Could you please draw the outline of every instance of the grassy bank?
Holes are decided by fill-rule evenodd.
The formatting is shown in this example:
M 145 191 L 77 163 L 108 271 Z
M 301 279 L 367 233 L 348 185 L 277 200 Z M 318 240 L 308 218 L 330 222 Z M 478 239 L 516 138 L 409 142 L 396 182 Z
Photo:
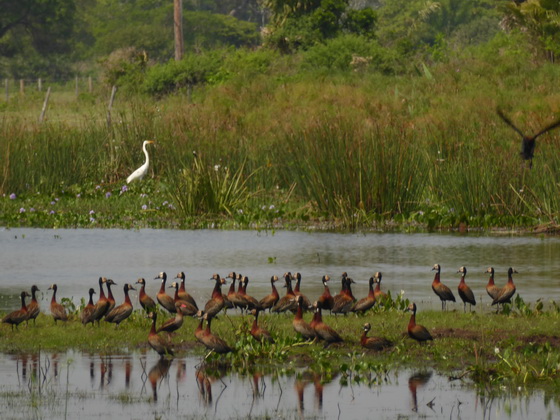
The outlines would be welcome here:
M 316 226 L 349 229 L 425 229 L 558 226 L 560 210 L 560 135 L 554 131 L 539 138 L 532 171 L 519 157 L 520 139 L 494 112 L 498 106 L 530 134 L 558 116 L 560 99 L 552 87 L 560 83 L 560 70 L 554 65 L 521 65 L 506 56 L 497 68 L 466 56 L 433 66 L 424 73 L 394 76 L 365 73 L 320 74 L 290 71 L 289 64 L 250 78 L 240 75 L 221 84 L 195 89 L 191 104 L 182 94 L 157 100 L 152 98 L 118 98 L 109 128 L 106 123 L 105 92 L 94 98 L 52 101 L 52 120 L 39 124 L 31 110 L 36 99 L 24 97 L 5 105 L 0 127 L 0 154 L 3 163 L 0 175 L 0 223 L 5 226 L 78 227 L 267 227 Z M 140 150 L 143 139 L 156 139 L 156 146 L 150 148 L 151 164 L 148 180 L 127 186 L 124 178 L 145 160 Z
M 326 348 L 320 343 L 309 343 L 300 340 L 293 331 L 291 315 L 260 314 L 259 320 L 274 336 L 276 344 L 258 344 L 249 334 L 253 316 L 222 315 L 212 324 L 213 332 L 223 338 L 234 348 L 234 352 L 224 356 L 212 355 L 209 360 L 221 360 L 236 371 L 245 372 L 257 366 L 267 369 L 281 369 L 287 373 L 296 371 L 303 363 L 314 371 L 323 375 L 341 375 L 347 382 L 372 380 L 378 375 L 395 369 L 421 366 L 435 369 L 452 377 L 470 379 L 478 386 L 534 386 L 557 392 L 560 388 L 560 340 L 557 333 L 560 325 L 560 310 L 556 304 L 551 304 L 549 310 L 543 311 L 542 304 L 531 307 L 518 298 L 511 307 L 498 314 L 491 308 L 485 307 L 471 313 L 430 311 L 420 311 L 417 315 L 417 322 L 427 327 L 435 339 L 427 344 L 419 344 L 408 337 L 406 329 L 410 315 L 402 309 L 408 303 L 398 298 L 391 307 L 377 307 L 364 315 L 332 316 L 324 314 L 324 321 L 341 333 L 345 343 L 332 345 Z M 76 313 L 71 316 L 68 323 L 55 325 L 50 315 L 40 314 L 36 325 L 20 325 L 18 330 L 11 331 L 8 325 L 1 327 L 0 351 L 7 353 L 31 353 L 39 351 L 63 351 L 69 348 L 104 354 L 146 348 L 150 322 L 141 311 L 137 311 L 118 328 L 104 322 L 98 327 L 82 326 Z M 206 351 L 193 337 L 198 320 L 189 318 L 172 338 L 177 354 L 205 355 Z M 358 344 L 364 322 L 370 322 L 373 328 L 369 335 L 386 337 L 395 344 L 391 349 L 379 353 L 364 349 Z M 160 318 L 167 319 L 170 315 L 161 313 Z

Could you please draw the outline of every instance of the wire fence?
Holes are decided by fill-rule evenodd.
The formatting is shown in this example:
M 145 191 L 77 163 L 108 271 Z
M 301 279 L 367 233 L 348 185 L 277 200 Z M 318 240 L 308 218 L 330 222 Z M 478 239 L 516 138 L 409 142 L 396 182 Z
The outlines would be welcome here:
M 86 92 L 91 94 L 94 90 L 94 81 L 92 77 L 81 77 L 77 76 L 73 79 L 61 80 L 52 80 L 40 78 L 34 79 L 15 79 L 3 78 L 3 92 L 2 99 L 7 102 L 16 95 L 22 96 L 31 93 L 42 92 L 46 92 L 49 87 L 60 91 L 69 92 L 74 92 L 77 98 L 82 93 Z

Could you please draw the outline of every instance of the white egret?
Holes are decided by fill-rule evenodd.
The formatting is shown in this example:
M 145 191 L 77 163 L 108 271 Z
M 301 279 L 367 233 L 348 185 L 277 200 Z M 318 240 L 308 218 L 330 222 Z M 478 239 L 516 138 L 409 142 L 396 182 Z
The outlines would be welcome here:
M 155 142 L 151 140 L 147 140 L 143 142 L 143 145 L 142 149 L 145 155 L 146 159 L 143 165 L 141 166 L 137 169 L 130 175 L 128 177 L 126 181 L 129 183 L 137 179 L 140 180 L 147 174 L 149 166 L 149 155 L 146 149 L 146 145 L 148 144 L 152 144 Z

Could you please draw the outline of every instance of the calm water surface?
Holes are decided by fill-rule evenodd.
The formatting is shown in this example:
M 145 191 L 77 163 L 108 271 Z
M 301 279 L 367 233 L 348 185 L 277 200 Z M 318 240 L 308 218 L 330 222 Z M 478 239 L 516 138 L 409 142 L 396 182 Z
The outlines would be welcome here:
M 225 277 L 231 271 L 241 272 L 250 278 L 248 292 L 258 298 L 269 293 L 271 275 L 280 276 L 287 271 L 303 273 L 302 291 L 312 298 L 322 293 L 321 277 L 326 273 L 332 277 L 331 291 L 338 291 L 340 274 L 346 270 L 357 283 L 352 290 L 358 298 L 367 295 L 367 279 L 377 271 L 383 272 L 382 288 L 395 294 L 403 290 L 406 297 L 416 302 L 423 309 L 440 307 L 440 302 L 431 290 L 432 264 L 439 263 L 442 267 L 442 281 L 455 290 L 459 282 L 458 267 L 465 265 L 468 271 L 466 280 L 480 303 L 476 310 L 488 310 L 489 299 L 484 288 L 488 278 L 484 273 L 489 265 L 495 268 L 497 285 L 506 284 L 508 267 L 513 266 L 519 272 L 514 279 L 518 292 L 528 303 L 541 298 L 559 300 L 558 280 L 560 272 L 560 238 L 510 235 L 490 236 L 440 234 L 343 234 L 329 233 L 230 231 L 210 230 L 185 231 L 157 230 L 77 230 L 1 229 L 0 234 L 0 265 L 2 269 L 0 281 L 0 310 L 8 311 L 19 307 L 19 293 L 35 284 L 39 287 L 43 307 L 47 310 L 50 293 L 46 290 L 51 283 L 58 283 L 58 296 L 72 298 L 77 304 L 90 287 L 97 287 L 97 279 L 101 276 L 113 279 L 118 285 L 114 292 L 117 302 L 122 301 L 124 284 L 143 276 L 147 281 L 147 293 L 155 295 L 161 283 L 152 279 L 164 270 L 171 279 L 181 270 L 187 274 L 187 289 L 200 302 L 209 298 L 212 286 L 208 280 L 215 272 Z
M 277 374 L 256 373 L 245 376 L 234 374 L 205 373 L 201 368 L 202 360 L 194 357 L 160 360 L 155 353 L 102 356 L 70 352 L 61 354 L 20 355 L 0 358 L 0 400 L 3 419 L 121 418 L 132 419 L 161 418 L 218 418 L 222 419 L 255 418 L 384 419 L 407 418 L 454 419 L 491 419 L 554 418 L 560 409 L 557 397 L 551 400 L 539 393 L 530 395 L 523 392 L 494 398 L 485 397 L 459 381 L 451 381 L 430 371 L 402 371 L 379 377 L 374 376 L 369 384 L 341 385 L 341 379 L 336 377 L 329 381 L 302 370 L 297 376 L 281 376 Z

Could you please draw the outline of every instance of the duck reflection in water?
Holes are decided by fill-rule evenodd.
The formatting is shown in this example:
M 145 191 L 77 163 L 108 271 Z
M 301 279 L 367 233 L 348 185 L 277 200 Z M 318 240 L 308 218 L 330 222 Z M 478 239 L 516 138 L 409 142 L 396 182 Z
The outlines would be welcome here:
M 432 373 L 431 371 L 421 371 L 415 373 L 409 377 L 408 384 L 409 389 L 411 393 L 413 405 L 412 410 L 416 413 L 418 410 L 417 399 L 417 389 L 422 387 L 426 385 L 429 381 L 431 379 Z
M 125 387 L 128 389 L 130 386 L 130 381 L 132 369 L 132 363 L 130 358 L 127 358 L 125 361 Z
M 154 403 L 158 401 L 157 389 L 158 391 L 158 385 L 162 383 L 168 376 L 169 369 L 172 363 L 173 359 L 160 358 L 156 364 L 151 368 L 148 374 L 148 379 L 150 383 L 152 390 Z
M 215 363 L 207 364 L 209 363 L 203 363 L 196 367 L 196 373 L 195 375 L 199 391 L 199 395 L 205 405 L 209 405 L 213 402 L 212 389 L 212 384 L 220 380 L 223 386 L 223 387 L 218 397 L 218 401 L 227 386 L 222 379 L 227 373 L 226 365 Z

